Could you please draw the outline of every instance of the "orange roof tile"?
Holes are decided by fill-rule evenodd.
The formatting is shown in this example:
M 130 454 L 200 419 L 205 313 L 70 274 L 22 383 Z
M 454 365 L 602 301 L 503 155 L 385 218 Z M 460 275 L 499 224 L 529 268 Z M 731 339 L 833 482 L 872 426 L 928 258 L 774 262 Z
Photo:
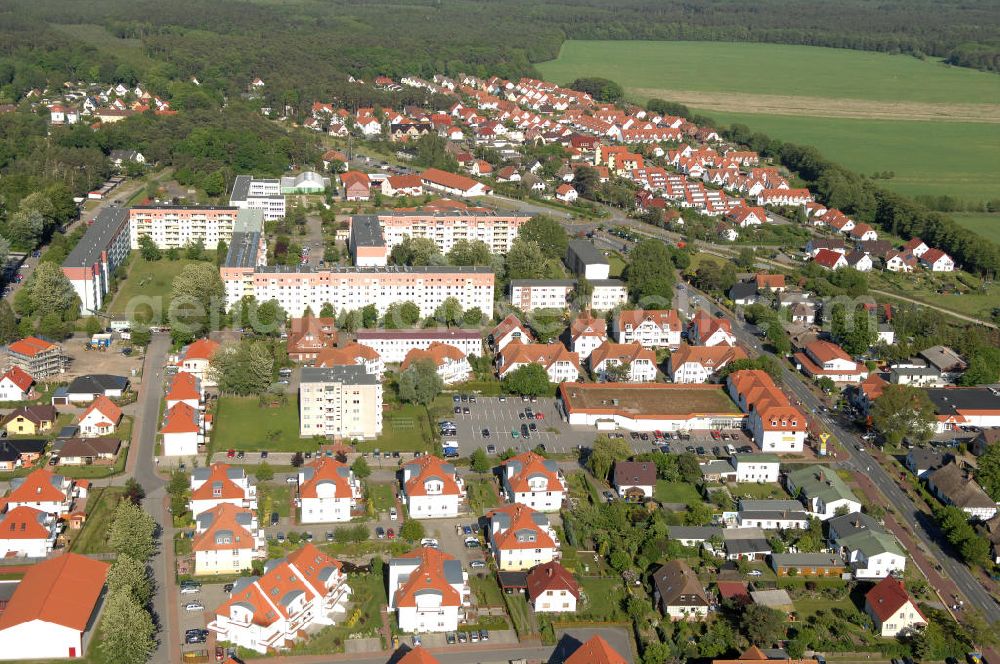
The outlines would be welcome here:
M 209 517 L 211 522 L 204 531 L 194 536 L 192 547 L 194 551 L 234 551 L 244 549 L 252 549 L 255 545 L 253 534 L 237 521 L 237 515 L 244 514 L 252 518 L 252 512 L 229 503 L 221 503 L 208 511 L 198 515 L 199 520 Z
M 56 476 L 46 468 L 40 468 L 25 476 L 22 483 L 11 491 L 6 498 L 8 503 L 64 502 L 68 495 L 55 485 L 54 481 Z
M 645 348 L 637 342 L 621 344 L 606 340 L 590 354 L 589 361 L 591 367 L 596 367 L 608 359 L 617 359 L 621 364 L 630 363 L 640 360 L 649 360 L 655 367 L 656 361 L 655 352 L 651 349 Z
M 419 645 L 410 650 L 397 661 L 396 664 L 439 664 L 439 660 L 426 651 L 423 647 Z
M 36 564 L 29 569 L 15 590 L 0 618 L 0 630 L 36 620 L 62 625 L 81 632 L 85 630 L 101 593 L 110 564 L 73 553 L 67 553 Z
M 480 184 L 476 180 L 463 176 L 451 173 L 435 168 L 429 168 L 419 175 L 423 181 L 428 181 L 446 188 L 467 191 Z
M 888 576 L 871 588 L 865 596 L 866 604 L 878 618 L 882 622 L 889 619 L 902 607 L 908 602 L 912 602 L 902 582 L 893 576 Z M 925 618 L 914 602 L 913 606 L 917 613 L 926 622 Z
M 230 465 L 223 463 L 213 463 L 209 468 L 209 475 L 201 485 L 191 493 L 191 499 L 196 501 L 205 500 L 242 499 L 246 497 L 246 491 L 233 481 L 229 476 Z M 215 492 L 217 486 L 219 491 Z
M 181 361 L 199 359 L 210 360 L 220 347 L 220 344 L 207 338 L 202 338 L 193 342 L 188 346 L 184 355 Z
M 174 376 L 171 382 L 170 390 L 166 396 L 166 401 L 200 400 L 201 394 L 198 388 L 198 381 L 197 377 L 190 373 L 181 371 Z
M 637 327 L 647 321 L 654 323 L 658 327 L 666 327 L 671 330 L 680 331 L 682 326 L 678 315 L 675 310 L 649 310 L 638 309 L 634 310 L 624 310 L 618 313 L 617 324 L 619 330 L 624 330 L 626 325 L 631 324 L 633 328 Z
M 605 319 L 593 317 L 589 311 L 584 311 L 571 323 L 570 330 L 571 339 L 575 340 L 583 336 L 598 336 L 604 338 L 607 336 L 607 324 Z
M 23 356 L 32 357 L 53 347 L 55 344 L 33 336 L 21 339 L 10 344 L 8 348 L 9 351 Z
M 506 346 L 502 352 L 505 367 L 515 364 L 539 363 L 546 368 L 559 361 L 566 361 L 572 363 L 579 372 L 581 368 L 578 353 L 569 351 L 565 346 L 560 343 L 546 344 L 533 343 L 529 344 L 513 344 Z
M 515 314 L 509 314 L 506 318 L 497 325 L 492 331 L 490 336 L 495 340 L 498 340 L 513 330 L 520 329 L 530 342 L 535 340 L 530 331 L 520 320 Z
M 489 512 L 486 516 L 491 519 L 498 514 L 506 514 L 509 518 L 509 524 L 507 528 L 491 534 L 491 540 L 500 550 L 533 549 L 551 549 L 556 547 L 555 543 L 548 533 L 535 522 L 534 516 L 538 512 L 520 503 L 515 503 L 497 508 Z M 529 531 L 534 534 L 533 540 L 527 541 L 522 537 Z
M 197 416 L 197 411 L 189 405 L 183 402 L 179 402 L 170 408 L 167 412 L 165 423 L 159 433 L 199 433 L 200 427 Z
M 317 487 L 322 484 L 333 484 L 335 488 L 334 498 L 351 498 L 353 494 L 349 481 L 350 470 L 347 465 L 334 459 L 324 458 L 312 462 L 306 466 L 313 469 L 313 476 L 301 484 L 299 488 L 299 494 L 301 498 L 318 498 Z
M 442 342 L 434 342 L 426 349 L 422 349 L 414 348 L 409 351 L 401 364 L 401 370 L 406 370 L 411 364 L 424 359 L 429 359 L 435 363 L 438 367 L 445 365 L 448 361 L 459 362 L 467 357 L 464 353 L 456 347 Z
M 505 470 L 513 464 L 520 464 L 518 471 L 507 480 L 514 492 L 527 492 L 531 490 L 528 482 L 529 478 L 541 475 L 547 479 L 549 490 L 562 491 L 562 486 L 557 472 L 551 471 L 545 465 L 545 459 L 536 453 L 529 451 L 511 458 L 503 463 Z
M 404 466 L 404 469 L 416 467 L 416 472 L 412 472 L 410 479 L 406 481 L 404 488 L 407 496 L 421 496 L 426 495 L 425 483 L 432 479 L 440 480 L 443 485 L 440 495 L 459 495 L 461 491 L 455 478 L 454 467 L 442 459 L 432 455 L 427 455 L 418 458 Z
M 437 591 L 442 597 L 441 606 L 461 606 L 461 598 L 459 594 L 448 582 L 444 574 L 444 561 L 455 559 L 451 556 L 434 548 L 421 547 L 406 554 L 401 558 L 417 558 L 421 560 L 418 566 L 400 586 L 395 595 L 395 606 L 400 607 L 416 607 L 416 597 L 419 592 Z
M 598 635 L 593 637 L 583 644 L 569 657 L 565 660 L 564 664 L 627 664 L 626 660 L 610 646 L 610 644 L 602 637 Z
M 738 346 L 731 347 L 724 345 L 710 347 L 682 344 L 679 349 L 672 354 L 670 358 L 671 369 L 676 370 L 687 362 L 693 362 L 703 366 L 718 369 L 733 361 L 747 358 L 746 353 Z
M 18 366 L 13 366 L 4 374 L 0 380 L 9 380 L 15 384 L 22 392 L 27 392 L 35 381 L 31 375 Z
M 105 417 L 110 424 L 115 425 L 122 419 L 122 411 L 120 407 L 115 404 L 106 396 L 100 395 L 89 405 L 79 417 L 77 421 L 81 422 L 91 413 L 96 411 Z
M 343 347 L 322 349 L 317 355 L 315 362 L 315 367 L 349 366 L 362 364 L 368 361 L 377 361 L 380 357 L 377 351 L 368 346 L 356 342 L 352 342 Z
M 47 514 L 39 510 L 25 506 L 18 506 L 6 514 L 0 524 L 0 540 L 9 539 L 48 539 L 50 531 L 44 524 Z

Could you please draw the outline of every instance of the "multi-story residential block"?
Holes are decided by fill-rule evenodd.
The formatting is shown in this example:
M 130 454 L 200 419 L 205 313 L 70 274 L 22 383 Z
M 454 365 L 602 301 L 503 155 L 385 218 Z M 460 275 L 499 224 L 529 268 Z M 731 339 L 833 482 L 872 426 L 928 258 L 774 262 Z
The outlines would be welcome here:
M 624 282 L 617 279 L 606 279 L 598 280 L 589 280 L 592 291 L 589 301 L 581 303 L 581 306 L 600 312 L 607 312 L 627 303 L 628 299 L 628 292 Z
M 383 392 L 378 377 L 367 372 L 363 366 L 337 366 L 328 368 L 306 367 L 302 369 L 299 391 L 300 435 L 305 437 L 318 435 L 345 438 L 369 439 L 377 437 L 382 429 L 382 412 Z
M 392 303 L 409 301 L 418 305 L 422 316 L 429 316 L 449 297 L 456 298 L 464 310 L 476 308 L 492 312 L 495 276 L 491 268 L 436 266 L 406 267 L 397 266 L 377 267 L 340 267 L 314 268 L 310 266 L 254 266 L 236 267 L 227 265 L 220 270 L 226 290 L 226 307 L 230 308 L 246 295 L 252 295 L 259 303 L 274 299 L 291 316 L 302 316 L 306 310 L 319 311 L 328 303 L 337 311 L 343 310 L 354 311 L 373 303 L 381 316 Z
M 432 362 L 436 366 L 437 372 L 445 385 L 468 381 L 472 376 L 472 368 L 466 355 L 459 348 L 443 343 L 433 343 L 425 350 L 413 349 L 408 352 L 400 367 L 401 371 L 404 371 L 417 362 L 425 360 Z
M 529 364 L 538 364 L 545 368 L 551 382 L 556 383 L 579 380 L 582 374 L 578 355 L 574 352 L 569 351 L 561 344 L 510 344 L 497 357 L 497 373 L 501 379 L 522 366 Z
M 375 350 L 385 363 L 402 363 L 411 350 L 426 350 L 435 344 L 445 344 L 455 347 L 467 356 L 480 356 L 483 352 L 483 341 L 480 332 L 473 330 L 449 329 L 410 329 L 396 330 L 374 329 L 361 329 L 356 332 L 356 338 L 359 343 Z
M 566 490 L 566 480 L 556 462 L 542 457 L 534 452 L 526 452 L 506 460 L 501 467 L 501 485 L 509 502 L 522 504 L 541 512 L 555 512 L 560 509 Z
M 8 368 L 18 367 L 35 378 L 43 378 L 59 374 L 65 371 L 69 361 L 60 344 L 52 342 L 32 336 L 21 339 L 10 344 L 7 349 L 7 360 Z
M 536 612 L 555 613 L 572 613 L 576 611 L 578 601 L 581 595 L 581 586 L 569 571 L 558 562 L 553 561 L 536 566 L 529 571 L 527 577 L 527 585 L 528 599 Z M 603 662 L 607 664 L 614 660 L 590 659 L 586 662 Z
M 193 469 L 190 485 L 190 497 L 189 506 L 192 514 L 197 515 L 224 503 L 228 503 L 240 508 L 253 510 L 257 509 L 257 487 L 242 467 L 229 465 L 224 463 L 214 463 L 207 467 L 200 467 Z
M 465 484 L 452 464 L 432 455 L 424 455 L 403 466 L 402 473 L 402 491 L 407 507 L 407 511 L 411 518 L 439 518 L 454 517 L 458 515 L 460 505 L 465 496 Z
M 586 361 L 594 350 L 607 341 L 607 322 L 602 318 L 594 318 L 589 310 L 583 312 L 571 323 L 569 332 L 570 336 L 570 347 L 578 356 L 581 361 Z
M 738 346 L 721 345 L 717 346 L 692 346 L 684 344 L 671 355 L 668 364 L 668 373 L 673 383 L 693 384 L 706 383 L 720 370 L 733 361 L 747 358 L 746 353 Z
M 181 248 L 200 242 L 209 250 L 215 250 L 221 240 L 228 245 L 232 242 L 234 233 L 262 232 L 264 213 L 258 209 L 241 209 L 231 206 L 222 207 L 204 206 L 147 206 L 130 208 L 129 213 L 130 245 L 131 249 L 139 249 L 139 237 L 148 236 L 160 249 Z
M 727 382 L 730 396 L 747 415 L 745 427 L 753 436 L 758 447 L 765 452 L 802 452 L 808 429 L 808 425 L 805 414 L 791 404 L 787 397 L 774 382 L 766 372 L 759 370 L 740 370 L 728 375 Z
M 17 557 L 44 558 L 52 551 L 59 531 L 58 518 L 53 515 L 32 507 L 20 506 L 9 510 L 0 521 L 0 556 L 7 558 L 13 556 Z
M 226 642 L 264 654 L 271 649 L 282 649 L 295 642 L 307 629 L 334 624 L 338 613 L 344 615 L 351 593 L 341 564 L 309 543 L 282 559 L 270 560 L 265 563 L 263 577 L 243 577 L 237 580 L 228 600 L 216 610 L 216 617 L 207 626 L 209 630 L 216 632 L 218 641 Z
M 111 277 L 115 270 L 126 261 L 130 251 L 129 214 L 127 208 L 109 207 L 100 211 L 80 240 L 62 263 L 62 270 L 80 299 L 82 313 L 95 312 L 102 308 L 109 290 Z M 126 303 L 126 307 L 134 307 L 139 303 Z
M 682 324 L 676 310 L 649 310 L 637 309 L 620 311 L 615 317 L 615 322 L 613 329 L 615 340 L 621 343 L 637 342 L 648 348 L 664 348 L 677 349 L 681 343 Z
M 510 281 L 510 295 L 512 305 L 525 312 L 541 309 L 563 309 L 567 306 L 570 294 L 576 283 L 573 279 L 523 279 Z
M 259 527 L 254 511 L 236 506 L 230 503 L 221 503 L 209 510 L 195 515 L 196 527 L 192 545 L 195 561 L 194 573 L 198 575 L 225 574 L 234 574 L 251 570 L 253 558 L 266 558 L 266 544 L 263 532 Z
M 285 197 L 281 192 L 280 179 L 257 179 L 250 175 L 240 175 L 235 178 L 229 202 L 230 206 L 247 210 L 262 210 L 265 222 L 284 218 L 286 214 L 286 204 Z
M 374 258 L 374 249 L 381 246 L 381 263 L 368 263 L 385 265 L 384 260 L 392 250 L 406 238 L 423 238 L 433 240 L 442 253 L 447 253 L 461 240 L 484 242 L 494 254 L 505 254 L 510 248 L 521 226 L 531 218 L 527 215 L 501 214 L 487 207 L 450 210 L 383 211 L 375 215 L 359 215 L 351 218 L 350 247 L 356 265 L 365 265 L 361 260 Z M 365 249 L 360 255 L 357 249 Z
M 339 461 L 323 457 L 300 468 L 298 475 L 299 501 L 301 508 L 300 522 L 305 523 L 320 523 L 343 522 L 350 520 L 352 510 L 362 496 L 361 484 L 355 477 L 349 466 Z
M 488 533 L 491 551 L 500 570 L 505 571 L 515 571 L 526 570 L 538 565 L 558 559 L 560 555 L 558 538 L 545 515 L 519 503 L 515 503 L 491 510 L 486 516 L 490 520 Z
M 434 548 L 420 547 L 402 556 L 390 559 L 388 566 L 389 574 L 388 586 L 389 608 L 397 612 L 397 624 L 402 632 L 446 632 L 456 630 L 460 619 L 471 602 L 471 591 L 468 584 L 468 573 L 463 570 L 461 562 L 449 555 Z
M 633 383 L 652 382 L 656 380 L 657 370 L 655 352 L 651 349 L 645 348 L 638 343 L 622 344 L 606 341 L 592 352 L 588 360 L 591 372 L 599 382 L 629 382 Z

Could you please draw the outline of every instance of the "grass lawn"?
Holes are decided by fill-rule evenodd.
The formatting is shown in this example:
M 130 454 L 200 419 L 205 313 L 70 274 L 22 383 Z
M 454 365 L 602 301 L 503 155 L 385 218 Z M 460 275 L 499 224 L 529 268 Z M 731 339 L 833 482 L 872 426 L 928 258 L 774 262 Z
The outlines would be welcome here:
M 522 637 L 536 633 L 535 622 L 531 614 L 531 610 L 524 595 L 520 593 L 512 595 L 504 595 L 503 598 L 506 602 L 508 610 L 515 630 L 520 638 Z
M 658 480 L 654 489 L 654 498 L 659 501 L 665 503 L 680 503 L 687 504 L 704 502 L 702 498 L 694 486 L 690 484 L 682 482 L 669 482 L 665 480 Z
M 978 233 L 984 237 L 1000 244 L 1000 214 L 996 213 L 992 214 L 984 213 L 949 213 L 951 217 L 962 226 Z
M 741 498 L 760 499 L 789 499 L 788 494 L 779 485 L 751 483 L 741 483 L 730 487 L 730 492 L 736 501 Z
M 427 410 L 423 406 L 416 404 L 395 404 L 388 410 L 384 412 L 382 434 L 374 440 L 360 442 L 357 446 L 358 451 L 372 451 L 377 449 L 381 451 L 394 451 L 407 452 L 432 450 L 432 436 L 428 420 Z
M 583 576 L 578 578 L 587 598 L 587 602 L 582 611 L 589 619 L 611 622 L 622 618 L 621 603 L 625 595 L 625 591 L 621 578 L 612 577 Z
M 123 489 L 116 487 L 94 488 L 87 497 L 87 520 L 79 535 L 74 539 L 71 549 L 75 554 L 109 553 L 108 532 L 113 512 L 123 493 Z
M 258 499 L 262 514 L 261 523 L 269 523 L 270 513 L 275 511 L 282 517 L 286 517 L 290 515 L 290 503 L 291 489 L 287 483 L 278 483 L 265 483 L 258 486 Z
M 132 259 L 128 268 L 128 277 L 121 282 L 117 293 L 109 309 L 109 314 L 117 317 L 132 318 L 138 317 L 143 320 L 165 320 L 169 305 L 169 295 L 173 280 L 187 265 L 198 262 L 186 259 L 171 261 L 165 258 L 150 263 L 137 254 Z
M 490 509 L 496 507 L 500 502 L 496 492 L 496 485 L 486 477 L 481 479 L 477 477 L 467 477 L 466 486 L 469 504 L 474 514 L 481 515 Z
M 859 613 L 858 609 L 849 597 L 837 600 L 828 598 L 816 597 L 814 598 L 802 598 L 794 600 L 795 609 L 799 616 L 800 620 L 806 620 L 821 610 L 829 612 L 836 608 L 840 608 L 849 614 Z
M 469 574 L 469 584 L 471 589 L 477 600 L 478 606 L 488 606 L 495 607 L 504 605 L 502 592 L 493 574 L 489 572 L 478 574 Z
M 608 257 L 610 268 L 610 278 L 616 278 L 620 276 L 624 270 L 627 264 L 625 260 L 616 252 L 611 252 Z
M 212 437 L 214 450 L 232 449 L 250 451 L 268 450 L 278 452 L 315 451 L 319 446 L 313 439 L 299 438 L 299 424 L 297 396 L 291 396 L 286 404 L 277 408 L 260 407 L 256 397 L 219 397 Z
M 395 506 L 394 492 L 394 486 L 389 483 L 385 483 L 367 482 L 367 493 L 368 499 L 373 506 L 375 510 L 382 512 L 388 512 L 391 508 Z

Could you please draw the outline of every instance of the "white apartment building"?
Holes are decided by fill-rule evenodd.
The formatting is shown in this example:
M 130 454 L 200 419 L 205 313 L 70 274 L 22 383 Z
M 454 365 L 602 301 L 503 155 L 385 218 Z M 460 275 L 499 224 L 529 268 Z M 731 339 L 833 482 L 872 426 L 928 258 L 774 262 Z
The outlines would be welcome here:
M 494 295 L 494 273 L 487 267 L 424 266 L 420 267 L 332 267 L 319 269 L 307 266 L 270 266 L 224 267 L 220 270 L 226 289 L 226 307 L 231 307 L 246 295 L 252 295 L 259 303 L 274 299 L 291 317 L 301 317 L 307 308 L 317 313 L 328 303 L 337 311 L 355 311 L 373 303 L 381 316 L 392 303 L 410 301 L 417 305 L 423 317 L 430 316 L 448 297 L 456 298 L 464 310 L 478 308 L 484 312 L 492 311 Z
M 464 609 L 471 604 L 471 591 L 468 584 L 468 573 L 463 570 L 461 562 L 449 555 L 434 548 L 420 547 L 400 557 L 390 559 L 388 566 L 389 574 L 388 589 L 390 609 L 397 611 L 397 621 L 401 631 L 414 633 L 427 632 L 449 632 L 457 629 L 460 618 L 464 617 Z
M 262 210 L 240 209 L 236 207 L 190 206 L 143 206 L 129 209 L 130 246 L 133 250 L 139 248 L 139 237 L 148 235 L 160 249 L 182 248 L 201 241 L 207 250 L 215 250 L 221 240 L 230 245 L 234 232 L 261 232 L 264 216 Z
M 550 381 L 554 383 L 579 380 L 582 374 L 578 355 L 574 352 L 568 351 L 561 343 L 543 344 L 532 343 L 530 344 L 509 344 L 497 357 L 497 369 L 498 377 L 503 378 L 519 368 L 527 364 L 539 364 L 545 369 Z
M 515 503 L 495 509 L 486 514 L 489 520 L 489 538 L 490 548 L 500 571 L 517 571 L 526 570 L 538 565 L 552 561 L 560 557 L 558 537 L 545 515 L 519 503 Z
M 628 293 L 625 283 L 617 279 L 605 279 L 603 280 L 593 280 L 589 282 L 593 289 L 590 300 L 584 304 L 594 311 L 605 312 L 627 303 L 628 299 Z
M 466 355 L 456 347 L 442 343 L 435 343 L 425 350 L 413 349 L 407 355 L 400 367 L 401 371 L 405 371 L 416 362 L 427 360 L 433 362 L 437 369 L 437 373 L 445 385 L 450 385 L 467 381 L 472 377 L 472 367 Z
M 751 454 L 739 454 L 733 455 L 731 462 L 735 470 L 735 481 L 739 483 L 747 482 L 764 483 L 775 483 L 779 481 L 780 467 L 780 461 L 776 455 L 767 453 L 753 453 Z
M 774 453 L 788 452 L 802 453 L 809 426 L 805 414 L 792 405 L 784 393 L 765 372 L 758 370 L 741 370 L 732 373 L 727 377 L 728 390 L 731 397 L 747 415 L 744 426 L 752 435 L 756 444 L 763 452 Z
M 300 518 L 301 523 L 326 523 L 350 521 L 352 510 L 362 496 L 361 484 L 355 477 L 349 466 L 331 458 L 321 458 L 301 467 L 298 474 L 298 495 L 301 513 Z
M 324 368 L 306 367 L 302 368 L 299 391 L 300 435 L 306 437 L 318 435 L 354 439 L 371 439 L 377 437 L 382 429 L 382 412 L 383 392 L 378 377 L 366 372 L 364 366 L 355 365 Z
M 682 324 L 676 310 L 637 310 L 623 310 L 617 314 L 613 328 L 613 333 L 616 341 L 620 343 L 628 343 L 637 342 L 647 348 L 665 348 L 676 349 L 681 345 Z
M 364 234 L 368 236 L 380 236 L 388 253 L 406 238 L 425 238 L 434 241 L 442 253 L 446 254 L 461 240 L 484 242 L 493 254 L 504 254 L 508 252 L 522 225 L 529 220 L 530 216 L 513 214 L 507 215 L 485 208 L 470 208 L 461 210 L 432 211 L 428 210 L 404 211 L 384 211 L 374 215 L 355 216 L 351 218 L 352 236 L 357 223 L 370 227 Z
M 527 312 L 539 309 L 563 309 L 567 306 L 569 295 L 575 286 L 575 280 L 569 280 L 525 279 L 527 280 L 512 280 L 510 284 L 512 305 L 523 311 Z
M 198 467 L 193 469 L 190 485 L 190 499 L 189 504 L 192 514 L 197 515 L 224 503 L 247 509 L 257 510 L 257 486 L 241 466 L 233 466 L 223 463 L 215 463 L 207 467 Z
M 286 214 L 286 205 L 285 196 L 281 194 L 280 179 L 257 179 L 250 175 L 240 175 L 235 178 L 229 202 L 230 206 L 246 210 L 261 210 L 265 221 L 275 220 L 284 218 Z
M 431 518 L 446 518 L 458 516 L 460 505 L 465 496 L 464 481 L 458 475 L 454 466 L 440 458 L 432 455 L 424 455 L 403 466 L 402 473 L 402 492 L 406 503 L 409 516 L 416 519 Z
M 739 346 L 692 346 L 684 344 L 671 355 L 668 364 L 668 373 L 673 383 L 690 384 L 698 384 L 705 383 L 721 369 L 733 361 L 747 358 L 746 354 Z
M 412 329 L 396 330 L 374 329 L 359 329 L 356 333 L 357 342 L 376 351 L 385 363 L 401 363 L 412 350 L 427 351 L 433 344 L 445 344 L 455 347 L 467 356 L 478 356 L 483 354 L 483 340 L 480 332 L 473 330 L 443 329 Z
M 237 580 L 228 600 L 216 610 L 216 617 L 206 627 L 217 633 L 217 640 L 265 654 L 271 649 L 279 650 L 287 647 L 299 639 L 305 630 L 315 627 L 334 624 L 337 614 L 345 614 L 351 591 L 340 563 L 309 543 L 284 558 L 266 561 L 264 568 L 265 572 L 262 577 L 243 577 Z
M 72 250 L 62 264 L 62 270 L 80 299 L 82 313 L 98 311 L 103 305 L 109 289 L 111 274 L 126 261 L 130 250 L 129 214 L 125 208 L 109 207 L 99 212 L 84 235 Z
M 581 361 L 586 361 L 594 350 L 602 345 L 607 339 L 607 327 L 605 319 L 592 317 L 589 311 L 583 313 L 570 324 L 570 341 L 572 351 L 576 353 Z
M 502 476 L 501 483 L 509 502 L 522 504 L 541 512 L 557 512 L 561 507 L 566 490 L 566 481 L 556 462 L 544 458 L 533 452 L 526 452 L 509 459 L 502 464 Z
M 653 350 L 645 348 L 637 343 L 621 344 L 605 341 L 602 345 L 593 351 L 588 359 L 592 375 L 600 382 L 610 381 L 612 377 L 619 378 L 613 382 L 625 382 L 638 383 L 655 381 L 657 374 L 656 356 Z M 628 372 L 620 377 L 616 376 L 617 367 L 628 366 Z

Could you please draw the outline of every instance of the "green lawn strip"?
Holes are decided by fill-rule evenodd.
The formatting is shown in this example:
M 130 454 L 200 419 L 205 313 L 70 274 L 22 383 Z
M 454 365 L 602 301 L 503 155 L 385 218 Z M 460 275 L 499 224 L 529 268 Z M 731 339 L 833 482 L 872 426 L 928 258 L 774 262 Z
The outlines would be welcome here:
M 587 598 L 586 604 L 581 606 L 578 611 L 573 617 L 579 620 L 612 621 L 623 619 L 624 615 L 621 609 L 621 605 L 625 595 L 625 590 L 621 578 L 609 577 L 583 576 L 578 578 Z
M 163 258 L 158 261 L 145 261 L 140 255 L 135 255 L 130 262 L 128 269 L 128 277 L 122 281 L 108 311 L 111 316 L 123 316 L 127 314 L 133 314 L 144 320 L 149 320 L 149 315 L 158 314 L 160 320 L 165 319 L 169 304 L 169 297 L 173 280 L 187 265 L 198 262 L 186 259 L 180 259 L 173 261 Z M 140 301 L 146 303 L 137 306 Z
M 1000 243 L 1000 214 L 978 213 L 948 213 L 960 225 L 971 230 L 996 243 Z
M 277 512 L 280 517 L 287 517 L 291 514 L 290 499 L 290 487 L 285 483 L 269 482 L 271 483 L 259 483 L 258 488 L 258 502 L 262 523 L 270 523 L 270 516 L 271 512 Z
M 523 594 L 519 593 L 515 594 L 508 594 L 504 593 L 503 598 L 505 602 L 515 630 L 520 638 L 537 633 L 530 615 L 530 609 L 526 599 Z
M 474 475 L 466 477 L 466 487 L 469 505 L 475 514 L 480 515 L 497 506 L 500 502 L 496 492 L 495 485 L 486 477 L 478 477 Z
M 659 501 L 665 503 L 678 503 L 689 504 L 703 501 L 695 487 L 690 484 L 682 482 L 669 482 L 665 480 L 657 480 L 654 490 L 654 498 Z
M 382 434 L 373 440 L 359 442 L 356 447 L 360 451 L 396 451 L 403 452 L 432 451 L 432 437 L 427 409 L 420 404 L 395 404 L 384 412 Z
M 382 512 L 387 512 L 395 506 L 395 489 L 393 484 L 381 482 L 367 482 L 367 495 L 375 510 Z
M 72 542 L 71 549 L 74 553 L 84 554 L 107 553 L 111 551 L 107 539 L 111 516 L 123 492 L 120 487 L 101 487 L 92 489 L 87 499 L 87 519 L 80 533 Z
M 625 260 L 616 252 L 611 252 L 608 257 L 610 268 L 610 278 L 618 278 L 624 270 L 627 264 Z
M 746 498 L 749 499 L 786 499 L 790 497 L 779 485 L 750 483 L 740 483 L 729 487 L 730 492 L 734 499 Z
M 262 407 L 256 397 L 219 397 L 212 434 L 212 446 L 217 452 L 230 449 L 249 451 L 267 450 L 273 452 L 317 451 L 318 442 L 310 438 L 299 438 L 298 400 L 296 395 L 290 395 L 286 404 L 276 408 Z
M 469 585 L 478 602 L 479 606 L 483 606 L 496 607 L 504 605 L 504 601 L 503 594 L 493 574 L 488 572 L 481 572 L 469 575 Z

